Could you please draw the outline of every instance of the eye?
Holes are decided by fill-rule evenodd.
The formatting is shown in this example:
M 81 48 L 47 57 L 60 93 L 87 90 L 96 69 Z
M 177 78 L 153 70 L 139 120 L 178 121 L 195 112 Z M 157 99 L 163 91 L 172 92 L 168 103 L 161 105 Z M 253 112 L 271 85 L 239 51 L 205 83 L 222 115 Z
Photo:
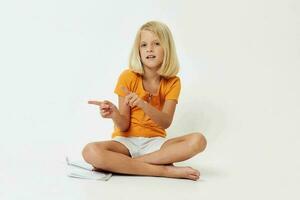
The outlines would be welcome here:
M 154 43 L 158 46 L 161 44 L 158 42 Z
M 145 47 L 147 45 L 145 44 L 141 44 L 141 47 Z

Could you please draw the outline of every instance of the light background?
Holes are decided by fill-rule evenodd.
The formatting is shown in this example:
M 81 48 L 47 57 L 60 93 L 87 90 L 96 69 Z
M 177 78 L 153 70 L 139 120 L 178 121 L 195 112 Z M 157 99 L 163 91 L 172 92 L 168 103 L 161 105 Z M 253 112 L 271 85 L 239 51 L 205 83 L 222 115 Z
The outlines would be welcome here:
M 78 1 L 63 0 L 57 1 L 12 0 L 0 2 L 0 89 L 1 93 L 0 116 L 0 199 L 102 199 L 154 199 L 201 199 L 230 199 L 299 199 L 300 169 L 299 153 L 300 149 L 300 105 L 299 75 L 300 69 L 300 2 L 295 0 L 247 0 L 177 1 L 173 0 L 141 1 L 136 0 L 124 1 Z M 100 182 L 71 179 L 65 176 L 63 160 L 66 155 L 80 158 L 82 147 L 90 141 L 110 139 L 112 128 L 112 122 L 100 118 L 97 107 L 86 104 L 89 99 L 109 99 L 117 104 L 117 98 L 113 91 L 118 76 L 127 66 L 129 54 L 137 29 L 148 20 L 158 20 L 167 24 L 173 33 L 181 66 L 182 91 L 172 127 L 168 129 L 168 137 L 171 138 L 195 131 L 202 131 L 208 140 L 207 150 L 202 154 L 178 165 L 188 165 L 199 169 L 202 174 L 201 180 L 197 182 L 186 180 L 146 177 L 114 176 L 107 182 Z

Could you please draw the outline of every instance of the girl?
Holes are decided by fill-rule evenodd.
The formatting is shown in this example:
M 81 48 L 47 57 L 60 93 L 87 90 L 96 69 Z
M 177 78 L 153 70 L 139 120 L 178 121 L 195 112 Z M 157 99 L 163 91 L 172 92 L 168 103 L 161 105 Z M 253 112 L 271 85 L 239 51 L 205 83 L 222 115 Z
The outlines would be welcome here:
M 178 178 L 185 178 L 193 180 L 197 180 L 200 175 L 199 171 L 190 167 L 178 167 L 173 165 L 173 163 L 183 161 L 190 158 L 203 151 L 206 146 L 206 138 L 200 133 L 192 133 L 179 137 L 167 140 L 165 130 L 171 125 L 180 91 L 180 79 L 176 76 L 179 70 L 179 65 L 171 32 L 165 24 L 155 21 L 151 21 L 141 26 L 137 33 L 130 57 L 129 68 L 121 73 L 114 91 L 118 96 L 119 104 L 118 108 L 112 103 L 108 101 L 90 101 L 87 103 L 97 105 L 100 109 L 100 113 L 103 118 L 111 118 L 114 123 L 115 129 L 112 135 L 112 140 L 90 143 L 85 146 L 82 152 L 83 158 L 97 170 L 103 170 L 117 173 Z

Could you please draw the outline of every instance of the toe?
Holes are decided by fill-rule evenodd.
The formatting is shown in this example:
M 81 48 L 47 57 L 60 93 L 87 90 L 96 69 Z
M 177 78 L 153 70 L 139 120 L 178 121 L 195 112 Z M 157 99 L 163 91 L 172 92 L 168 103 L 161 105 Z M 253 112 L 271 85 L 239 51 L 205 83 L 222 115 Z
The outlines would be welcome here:
M 195 181 L 199 179 L 199 177 L 195 175 L 189 175 L 189 177 L 190 179 Z

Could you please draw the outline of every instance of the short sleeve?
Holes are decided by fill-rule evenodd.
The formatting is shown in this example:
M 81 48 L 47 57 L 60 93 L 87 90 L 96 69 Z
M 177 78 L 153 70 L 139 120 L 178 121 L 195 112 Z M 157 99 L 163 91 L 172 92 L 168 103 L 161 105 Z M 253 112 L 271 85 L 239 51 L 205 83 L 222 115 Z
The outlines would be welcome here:
M 131 91 L 131 88 L 132 82 L 135 78 L 135 73 L 130 71 L 131 70 L 124 70 L 120 75 L 118 79 L 117 83 L 114 90 L 114 93 L 120 96 L 126 96 L 126 94 L 123 90 L 122 87 L 128 88 L 126 89 L 129 91 Z
M 165 99 L 168 100 L 174 100 L 178 101 L 181 89 L 181 83 L 179 77 L 175 77 L 171 79 L 168 82 L 166 90 L 166 94 Z

